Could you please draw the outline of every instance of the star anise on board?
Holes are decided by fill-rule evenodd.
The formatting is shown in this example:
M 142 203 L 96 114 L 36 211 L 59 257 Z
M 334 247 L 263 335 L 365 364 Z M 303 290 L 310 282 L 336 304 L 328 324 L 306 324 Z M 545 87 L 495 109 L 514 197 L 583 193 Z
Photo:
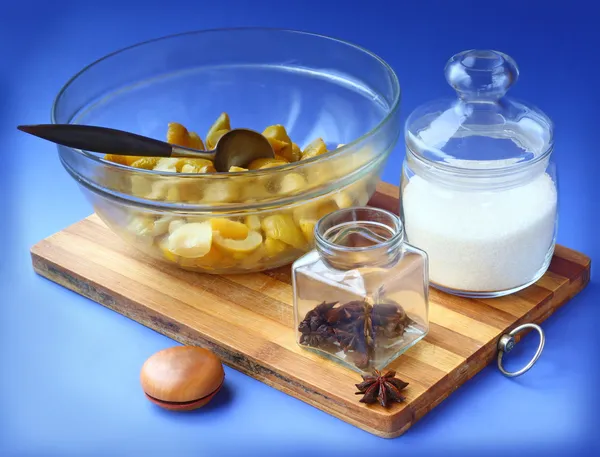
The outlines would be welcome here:
M 379 402 L 382 407 L 387 407 L 389 403 L 393 401 L 398 402 L 404 402 L 406 398 L 402 396 L 401 391 L 409 384 L 395 377 L 396 371 L 389 371 L 383 375 L 378 370 L 374 370 L 374 375 L 362 375 L 364 382 L 355 385 L 358 390 L 357 395 L 362 394 L 361 402 L 369 404 Z

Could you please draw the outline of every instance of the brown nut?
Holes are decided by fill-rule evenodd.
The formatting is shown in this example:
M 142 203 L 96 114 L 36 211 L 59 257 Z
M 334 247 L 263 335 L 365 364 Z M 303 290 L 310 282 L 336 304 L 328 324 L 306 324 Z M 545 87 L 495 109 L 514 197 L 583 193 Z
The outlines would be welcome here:
M 141 370 L 140 379 L 143 390 L 146 396 L 150 401 L 163 408 L 171 410 L 186 411 L 200 408 L 208 403 L 222 387 L 225 376 L 223 366 L 219 358 L 212 352 L 206 349 L 192 346 L 176 346 L 159 351 L 147 359 Z

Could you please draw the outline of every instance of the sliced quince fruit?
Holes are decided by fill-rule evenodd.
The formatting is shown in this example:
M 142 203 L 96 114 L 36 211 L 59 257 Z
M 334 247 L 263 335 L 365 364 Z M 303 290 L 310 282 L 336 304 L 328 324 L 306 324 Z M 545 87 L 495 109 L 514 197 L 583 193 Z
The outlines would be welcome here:
M 159 158 L 157 157 L 141 157 L 143 158 L 139 158 L 130 164 L 131 167 L 150 170 L 154 169 L 154 167 L 158 164 Z
M 203 143 L 200 137 L 194 132 L 188 131 L 186 127 L 179 123 L 173 122 L 168 124 L 167 137 L 167 142 L 172 144 L 185 147 L 189 147 L 199 149 L 204 149 Z
M 186 221 L 182 219 L 175 219 L 169 223 L 168 229 L 168 233 L 170 234 L 180 227 L 186 224 Z
M 207 144 L 209 149 L 214 149 L 221 138 L 222 136 L 226 134 L 230 130 L 226 130 L 224 129 L 222 130 L 218 130 L 211 133 L 207 137 Z
M 256 231 L 260 231 L 261 229 L 261 224 L 259 216 L 255 215 L 249 215 L 245 217 L 245 223 L 247 227 L 251 230 Z
M 264 135 L 270 143 L 276 155 L 280 156 L 286 159 L 287 161 L 292 162 L 298 161 L 300 157 L 299 150 L 294 150 L 293 144 L 284 126 L 278 124 L 267 127 L 263 132 Z
M 219 232 L 220 236 L 224 238 L 228 238 L 236 240 L 243 240 L 248 236 L 249 230 L 248 226 L 243 223 L 234 221 L 224 218 L 211 218 L 210 221 L 213 231 Z
M 215 166 L 211 163 L 208 165 L 203 166 L 199 167 L 194 165 L 189 164 L 185 164 L 182 166 L 180 171 L 183 173 L 199 173 L 197 174 L 206 173 L 213 173 L 217 171 L 214 167 Z
M 205 149 L 204 144 L 202 140 L 198 134 L 194 132 L 189 132 L 189 147 L 196 149 L 203 150 Z
M 305 148 L 302 153 L 302 160 L 312 158 L 327 152 L 327 147 L 322 138 L 317 138 L 308 145 Z
M 195 170 L 193 172 L 199 172 L 203 167 L 212 166 L 214 165 L 210 160 L 206 159 L 194 158 L 179 158 L 177 164 L 176 162 L 176 167 L 177 171 L 181 172 L 185 172 L 184 167 L 188 166 L 188 170 L 189 169 Z
M 249 230 L 248 235 L 245 239 L 239 240 L 225 238 L 218 232 L 214 232 L 214 243 L 222 250 L 233 254 L 236 253 L 250 253 L 259 247 L 263 242 L 262 235 L 258 232 Z
M 267 237 L 264 243 L 265 251 L 269 257 L 275 257 L 283 252 L 288 249 L 288 245 L 280 240 Z
M 211 248 L 207 254 L 197 259 L 196 260 L 196 265 L 199 266 L 205 267 L 207 266 L 216 267 L 219 262 L 223 259 L 223 253 L 213 244 Z
M 212 125 L 209 130 L 206 137 L 206 145 L 208 149 L 214 149 L 219 139 L 226 133 L 231 130 L 230 120 L 227 113 L 223 112 Z
M 296 158 L 295 161 L 301 160 L 300 159 L 302 155 L 302 152 L 298 144 L 294 143 L 292 143 L 292 156 Z
M 284 126 L 279 124 L 269 126 L 263 131 L 263 135 L 268 139 L 272 138 L 284 143 L 293 144 Z
M 287 195 L 295 193 L 300 191 L 307 187 L 308 184 L 306 178 L 302 174 L 298 173 L 288 173 L 281 179 L 280 184 L 280 188 L 279 192 L 283 195 Z
M 155 171 L 177 172 L 177 165 L 181 159 L 177 158 L 166 158 L 162 157 L 164 158 L 160 158 L 158 162 L 154 168 Z
M 245 269 L 254 269 L 259 265 L 261 260 L 265 257 L 266 253 L 265 248 L 263 244 L 254 251 L 246 256 L 245 258 L 240 261 L 240 266 Z
M 104 156 L 104 159 L 118 164 L 129 166 L 134 162 L 141 158 L 138 156 L 129 156 L 112 154 L 108 154 Z
M 232 166 L 229 168 L 229 172 L 243 172 L 248 171 L 248 169 L 236 166 Z
M 145 176 L 141 174 L 135 174 L 130 177 L 131 187 L 131 192 L 133 196 L 140 197 L 145 197 L 152 192 L 152 181 Z
M 213 238 L 213 230 L 210 222 L 203 222 L 199 223 L 187 223 L 176 228 L 169 236 L 167 246 L 169 250 L 176 255 L 186 258 L 197 258 L 206 255 L 211 249 Z
M 296 248 L 301 249 L 305 246 L 306 241 L 302 233 L 295 223 L 293 218 L 289 215 L 277 214 L 275 215 L 267 216 L 261 221 L 262 228 L 266 236 L 274 239 L 279 240 Z
M 341 192 L 334 195 L 333 198 L 334 201 L 340 209 L 347 208 L 353 206 L 353 201 L 349 194 L 346 192 Z
M 312 242 L 314 239 L 314 230 L 316 223 L 316 221 L 311 219 L 301 219 L 299 222 L 299 226 L 304 236 L 307 241 Z
M 159 247 L 162 253 L 164 258 L 174 263 L 178 263 L 178 256 L 171 252 L 168 248 L 168 237 L 164 237 L 159 243 Z
M 284 160 L 273 158 L 260 158 L 255 160 L 251 162 L 248 168 L 251 170 L 271 168 L 280 166 L 288 164 L 288 162 Z
M 317 211 L 317 218 L 319 219 L 337 210 L 338 209 L 338 205 L 333 201 L 327 201 L 320 204 Z
M 129 222 L 126 227 L 127 230 L 134 235 L 142 237 L 147 236 L 151 236 L 154 226 L 154 219 L 146 216 L 136 216 L 131 218 Z
M 227 180 L 215 180 L 206 184 L 204 191 L 203 201 L 213 203 L 231 202 L 236 200 L 239 196 L 240 190 L 236 183 L 232 182 L 233 180 L 229 179 Z

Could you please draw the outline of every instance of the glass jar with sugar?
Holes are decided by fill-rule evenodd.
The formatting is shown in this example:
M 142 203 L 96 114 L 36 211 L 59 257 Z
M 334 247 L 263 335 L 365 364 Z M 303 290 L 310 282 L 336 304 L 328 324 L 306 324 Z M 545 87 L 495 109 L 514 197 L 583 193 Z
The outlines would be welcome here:
M 401 214 L 408 242 L 428 253 L 430 282 L 432 286 L 455 295 L 478 297 L 493 297 L 511 294 L 536 282 L 546 271 L 553 256 L 558 221 L 556 169 L 551 157 L 553 149 L 553 124 L 545 114 L 535 107 L 509 98 L 504 93 L 516 82 L 519 72 L 513 59 L 502 53 L 490 50 L 469 50 L 453 56 L 445 67 L 445 78 L 457 93 L 457 98 L 426 103 L 411 113 L 405 124 L 406 155 L 403 165 L 401 184 Z

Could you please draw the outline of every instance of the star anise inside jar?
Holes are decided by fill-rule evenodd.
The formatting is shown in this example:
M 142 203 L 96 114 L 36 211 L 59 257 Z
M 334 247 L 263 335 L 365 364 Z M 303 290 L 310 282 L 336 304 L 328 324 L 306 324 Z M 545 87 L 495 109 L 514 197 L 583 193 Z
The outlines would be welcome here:
M 374 370 L 375 375 L 363 375 L 363 382 L 355 385 L 358 390 L 355 394 L 364 396 L 359 401 L 368 404 L 379 402 L 380 406 L 387 407 L 390 402 L 402 402 L 406 400 L 400 392 L 409 384 L 395 377 L 396 371 L 389 371 L 383 375 L 378 370 Z
M 323 302 L 315 308 L 307 313 L 306 317 L 299 325 L 298 329 L 301 333 L 300 344 L 314 347 L 318 347 L 329 352 L 336 352 L 336 339 L 334 331 L 327 321 L 325 315 L 336 303 L 329 303 Z
M 361 369 L 367 368 L 373 360 L 377 344 L 384 345 L 402 336 L 412 321 L 408 317 L 400 305 L 391 301 L 373 305 L 365 301 L 356 300 L 340 305 L 336 302 L 323 302 L 307 313 L 304 319 L 299 325 L 298 329 L 301 334 L 300 344 L 320 349 L 330 353 L 336 353 L 342 351 L 351 362 Z

